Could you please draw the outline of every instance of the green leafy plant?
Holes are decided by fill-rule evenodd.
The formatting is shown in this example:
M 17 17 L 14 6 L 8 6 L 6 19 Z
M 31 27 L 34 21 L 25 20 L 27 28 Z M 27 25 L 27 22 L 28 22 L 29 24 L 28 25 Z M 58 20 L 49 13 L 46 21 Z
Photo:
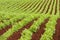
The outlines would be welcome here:
M 55 27 L 58 16 L 53 15 L 52 17 L 51 15 L 51 17 L 47 24 L 46 25 L 45 31 L 41 38 L 39 39 L 42 40 L 52 40 L 53 38 L 52 37 L 55 32 Z M 54 20 L 53 21 L 53 19 L 54 19 Z

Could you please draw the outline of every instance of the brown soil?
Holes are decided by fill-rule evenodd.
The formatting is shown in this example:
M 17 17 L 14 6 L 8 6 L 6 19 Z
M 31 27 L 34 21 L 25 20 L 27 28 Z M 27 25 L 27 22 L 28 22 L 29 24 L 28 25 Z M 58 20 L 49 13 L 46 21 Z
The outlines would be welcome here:
M 48 19 L 46 19 L 40 26 L 40 27 L 37 31 L 36 33 L 33 33 L 32 38 L 31 40 L 40 40 L 41 35 L 43 34 L 45 30 L 44 31 L 45 25 L 48 21 Z
M 0 29 L 0 35 L 1 35 L 5 32 L 10 28 L 13 26 L 11 25 L 7 25 L 9 26 L 4 27 L 6 28 Z
M 25 26 L 17 31 L 18 32 L 12 33 L 14 34 L 10 36 L 7 40 L 18 40 L 19 37 L 20 39 L 22 31 L 26 28 L 28 29 L 33 23 L 35 21 L 32 21 L 30 22 Z M 48 19 L 46 19 L 40 26 L 40 27 L 37 31 L 36 33 L 33 33 L 32 38 L 31 40 L 39 40 L 41 36 L 44 32 L 45 30 L 44 31 L 45 25 L 48 21 Z M 59 26 L 60 22 L 60 17 L 57 21 L 55 34 L 53 35 L 53 39 L 56 40 L 60 40 L 60 24 Z M 10 28 L 13 26 L 11 25 L 9 26 L 8 26 L 5 28 L 1 30 L 0 31 L 0 35 L 1 35 L 5 32 Z
M 0 29 L 0 35 L 1 35 L 6 32 L 6 31 L 12 27 L 11 23 L 10 25 L 8 25 L 4 28 Z M 17 22 L 21 21 L 23 19 L 19 20 L 21 19 L 17 20 Z
M 53 39 L 56 40 L 60 40 L 60 17 L 57 21 L 56 28 L 55 34 L 53 35 Z
M 27 25 L 20 29 L 18 31 L 13 33 L 14 34 L 10 36 L 7 40 L 18 40 L 19 37 L 20 39 L 22 31 L 26 28 L 28 29 L 32 24 L 33 24 L 34 20 L 30 22 L 27 24 Z M 44 32 L 45 30 L 44 31 L 45 25 L 48 21 L 48 19 L 46 19 L 44 23 L 41 24 L 39 29 L 38 29 L 36 33 L 33 33 L 32 38 L 31 40 L 39 40 L 41 36 Z M 60 40 L 60 24 L 59 26 L 60 22 L 60 17 L 57 21 L 55 34 L 53 36 L 53 40 Z M 10 25 L 6 27 L 1 30 L 0 31 L 0 35 L 1 35 L 7 31 L 8 29 L 12 27 L 12 25 Z M 54 1 L 51 9 L 51 13 L 50 11 L 51 14 L 53 10 Z M 40 8 L 41 9 L 45 2 L 44 2 L 37 12 L 39 12 Z M 51 3 L 50 3 L 48 7 L 47 11 L 48 13 L 49 7 Z M 25 6 L 27 4 L 23 4 L 21 7 Z M 57 11 L 55 8 L 55 15 Z M 38 4 L 36 3 L 33 8 Z M 28 5 L 25 7 L 24 7 L 25 9 Z M 33 11 L 32 11 L 33 13 L 36 9 Z M 38 7 L 40 5 L 39 3 Z M 59 12 L 60 10 L 60 9 L 59 7 Z M 57 3 L 55 4 L 57 5 Z M 60 4 L 58 5 L 60 6 Z M 57 8 L 57 6 L 55 7 Z M 32 10 L 31 8 L 30 10 Z M 57 2 L 57 1 L 56 0 L 56 2 Z M 8 6 L 8 8 L 9 8 L 9 7 Z M 19 21 L 20 21 L 20 20 L 19 19 Z
M 25 26 L 17 31 L 18 32 L 12 33 L 14 34 L 10 36 L 7 40 L 18 40 L 19 37 L 20 39 L 22 31 L 26 28 L 28 29 L 33 23 L 35 21 L 32 21 L 30 22 Z

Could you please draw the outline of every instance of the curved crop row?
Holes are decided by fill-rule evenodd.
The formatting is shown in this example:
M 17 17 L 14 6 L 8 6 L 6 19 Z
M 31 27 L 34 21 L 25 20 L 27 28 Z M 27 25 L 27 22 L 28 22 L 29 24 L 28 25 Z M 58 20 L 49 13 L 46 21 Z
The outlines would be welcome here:
M 43 35 L 41 36 L 40 40 L 52 40 L 52 37 L 55 32 L 55 28 L 56 22 L 58 18 L 58 16 L 56 15 L 52 15 L 47 24 L 46 25 L 45 31 Z M 53 21 L 53 19 L 54 19 L 54 20 Z
M 37 31 L 38 28 L 39 30 L 39 25 L 41 25 L 42 21 L 43 23 L 45 19 L 49 17 L 49 15 L 44 15 L 46 16 L 41 15 L 39 19 L 38 17 L 38 20 L 34 22 L 30 28 L 28 29 L 23 30 L 23 32 L 21 34 L 21 38 L 18 40 L 31 40 L 32 34 Z
M 0 37 L 1 40 L 3 40 L 4 37 L 4 40 L 5 40 L 11 35 L 15 32 L 22 28 L 24 26 L 28 23 L 36 18 L 37 18 L 41 15 L 37 14 L 33 14 L 25 18 L 21 21 L 20 22 L 15 24 L 16 25 L 13 25 L 11 29 L 10 29 L 2 35 Z M 34 16 L 33 17 L 33 15 L 34 15 Z

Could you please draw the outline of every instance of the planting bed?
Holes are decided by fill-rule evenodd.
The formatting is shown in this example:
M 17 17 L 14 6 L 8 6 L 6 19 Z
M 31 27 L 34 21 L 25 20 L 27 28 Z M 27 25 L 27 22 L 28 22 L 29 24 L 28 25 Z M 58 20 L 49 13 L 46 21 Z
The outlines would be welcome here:
M 60 40 L 60 0 L 8 0 L 10 1 L 6 0 L 0 0 L 0 40 Z

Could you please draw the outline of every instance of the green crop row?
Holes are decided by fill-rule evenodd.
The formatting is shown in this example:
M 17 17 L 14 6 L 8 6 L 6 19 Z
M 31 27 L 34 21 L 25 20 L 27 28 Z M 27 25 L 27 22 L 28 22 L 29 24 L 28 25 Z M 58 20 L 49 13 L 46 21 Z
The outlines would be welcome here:
M 33 21 L 35 22 L 32 24 L 33 25 L 29 27 L 31 28 L 23 30 L 23 32 L 21 34 L 21 38 L 17 40 L 31 40 L 32 34 L 37 31 L 38 28 L 39 30 L 39 24 L 40 26 L 42 22 L 43 23 L 45 19 L 46 19 L 50 16 L 48 15 L 44 15 L 46 16 L 41 15 L 40 18 L 39 17 L 37 21 Z
M 56 15 L 52 15 L 49 20 L 47 24 L 46 25 L 45 31 L 43 35 L 41 36 L 40 40 L 53 40 L 53 35 L 55 32 L 55 28 L 56 22 L 58 18 L 58 16 Z M 54 20 L 53 21 L 53 19 L 54 19 Z
M 1 40 L 3 40 L 4 37 L 4 40 L 5 40 L 11 35 L 15 32 L 22 28 L 23 27 L 28 23 L 33 20 L 39 17 L 41 15 L 37 14 L 33 14 L 25 18 L 21 21 L 20 22 L 15 24 L 16 25 L 11 26 L 13 27 L 11 28 L 6 32 L 2 35 L 0 37 Z
M 2 28 L 8 27 L 6 26 L 11 24 L 12 26 L 12 28 L 8 29 L 6 32 L 1 35 L 0 36 L 0 40 L 7 40 L 7 38 L 11 36 L 12 34 L 13 36 L 13 33 L 24 27 L 26 25 L 33 20 L 34 20 L 34 23 L 29 27 L 31 28 L 23 30 L 21 34 L 21 38 L 17 39 L 20 40 L 31 40 L 33 33 L 34 33 L 38 30 L 36 29 L 39 29 L 39 25 L 41 25 L 44 21 L 45 19 L 49 18 L 49 20 L 47 24 L 46 25 L 45 31 L 41 36 L 40 40 L 53 40 L 53 34 L 54 34 L 56 29 L 55 28 L 56 22 L 60 15 L 59 13 L 60 13 L 59 7 L 60 9 L 59 4 L 60 6 L 59 1 L 60 0 L 56 1 L 58 0 L 8 0 L 10 1 L 7 0 L 3 1 L 5 0 L 0 0 L 0 30 L 4 29 Z M 51 14 L 51 15 L 50 16 L 50 14 Z M 35 20 L 36 19 L 38 20 Z M 18 22 L 17 23 L 17 21 L 18 21 Z

